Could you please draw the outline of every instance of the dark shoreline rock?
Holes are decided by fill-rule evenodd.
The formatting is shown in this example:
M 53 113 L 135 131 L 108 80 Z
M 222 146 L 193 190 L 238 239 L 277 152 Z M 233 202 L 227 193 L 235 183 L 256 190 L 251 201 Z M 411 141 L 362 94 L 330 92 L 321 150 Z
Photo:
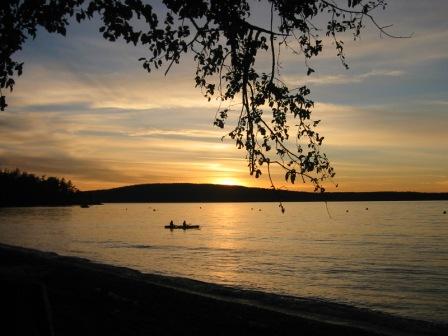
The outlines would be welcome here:
M 245 291 L 193 280 L 147 274 L 127 268 L 95 263 L 83 258 L 60 256 L 54 253 L 4 245 L 0 245 L 0 260 L 1 292 L 3 300 L 3 308 L 9 309 L 10 321 L 21 319 L 35 330 L 35 334 L 52 335 L 53 329 L 55 335 L 171 335 L 176 334 L 191 335 L 195 334 L 220 335 L 238 334 L 303 335 L 445 335 L 448 329 L 445 325 L 394 317 L 389 315 L 342 305 L 251 291 Z M 18 298 L 14 293 L 22 292 L 26 286 L 33 288 L 30 295 Z M 29 309 L 33 304 L 38 307 L 48 307 L 48 312 L 42 315 L 41 308 Z M 18 323 L 1 323 L 0 328 L 15 327 Z M 21 333 L 14 334 L 33 334 L 28 331 Z

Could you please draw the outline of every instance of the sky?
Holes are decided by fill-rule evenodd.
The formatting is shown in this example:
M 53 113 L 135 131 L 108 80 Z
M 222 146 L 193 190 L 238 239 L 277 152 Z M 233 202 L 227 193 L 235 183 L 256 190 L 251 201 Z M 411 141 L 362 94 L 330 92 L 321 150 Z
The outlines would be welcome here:
M 189 55 L 165 76 L 162 71 L 146 74 L 137 59 L 145 55 L 145 49 L 119 42 L 113 43 L 104 40 L 98 32 L 98 20 L 77 25 L 71 25 L 65 38 L 40 31 L 36 40 L 29 40 L 15 58 L 25 62 L 23 75 L 17 79 L 13 93 L 7 95 L 9 108 L 0 114 L 0 168 L 18 168 L 40 175 L 66 177 L 82 190 L 98 189 L 145 183 L 180 182 L 234 184 L 262 187 L 271 186 L 266 173 L 259 179 L 249 176 L 244 150 L 238 150 L 232 141 L 221 139 L 236 121 L 232 118 L 224 130 L 214 127 L 213 122 L 219 102 L 205 100 L 199 89 L 194 88 L 194 63 Z M 411 38 L 393 39 L 383 36 L 370 24 L 359 39 L 353 42 L 350 35 L 343 36 L 349 69 L 342 66 L 331 43 L 325 45 L 323 54 L 310 62 L 316 73 L 307 78 L 303 57 L 286 53 L 282 54 L 282 79 L 292 86 L 309 85 L 315 105 L 312 119 L 322 119 L 318 132 L 325 137 L 323 149 L 336 171 L 336 177 L 325 185 L 329 191 L 401 191 L 448 192 L 448 20 L 448 0 L 390 0 L 387 10 L 378 12 L 375 16 L 381 25 L 394 24 L 388 29 L 391 33 L 404 36 L 413 34 Z M 309 191 L 314 188 L 309 184 L 297 183 L 292 185 L 285 182 L 282 174 L 274 172 L 274 182 L 278 188 Z M 266 16 L 261 5 L 254 12 L 254 19 L 264 23 Z

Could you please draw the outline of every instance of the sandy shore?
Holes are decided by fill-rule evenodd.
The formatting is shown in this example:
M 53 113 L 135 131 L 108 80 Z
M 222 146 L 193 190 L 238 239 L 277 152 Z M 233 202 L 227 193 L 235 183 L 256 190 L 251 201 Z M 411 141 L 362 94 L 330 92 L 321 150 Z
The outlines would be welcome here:
M 85 259 L 60 256 L 56 254 L 0 244 L 0 291 L 2 306 L 0 330 L 9 332 L 2 335 L 193 335 L 201 334 L 214 335 L 244 334 L 249 335 L 269 334 L 276 335 L 448 335 L 448 326 L 394 317 L 384 314 L 342 305 L 249 291 L 243 291 L 186 279 L 180 279 L 140 273 L 134 270 L 91 262 Z

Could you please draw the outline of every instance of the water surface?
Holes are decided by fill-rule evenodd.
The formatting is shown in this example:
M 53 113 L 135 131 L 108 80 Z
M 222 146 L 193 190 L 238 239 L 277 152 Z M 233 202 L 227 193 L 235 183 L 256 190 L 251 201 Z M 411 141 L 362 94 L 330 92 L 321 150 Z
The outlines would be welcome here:
M 184 277 L 237 287 L 345 303 L 414 318 L 448 322 L 448 215 L 442 213 L 448 208 L 448 201 L 434 202 L 340 202 L 328 203 L 328 212 L 324 203 L 286 203 L 286 213 L 282 215 L 276 203 L 140 204 L 110 204 L 83 209 L 78 207 L 48 208 L 0 208 L 0 242 L 64 254 L 84 257 L 97 261 L 134 268 L 145 272 Z M 188 222 L 201 225 L 201 230 L 167 230 L 163 228 L 171 219 L 180 224 L 184 219 Z

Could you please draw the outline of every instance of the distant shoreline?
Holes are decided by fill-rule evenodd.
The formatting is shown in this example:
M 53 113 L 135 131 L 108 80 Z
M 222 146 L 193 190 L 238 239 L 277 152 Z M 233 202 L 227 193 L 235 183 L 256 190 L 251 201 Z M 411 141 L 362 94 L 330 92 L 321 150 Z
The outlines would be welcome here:
M 109 201 L 102 203 L 85 203 L 89 206 L 96 206 L 108 204 L 147 204 L 192 203 L 202 204 L 215 203 L 276 203 L 281 202 L 286 204 L 289 203 L 313 203 L 326 202 L 330 203 L 343 202 L 353 203 L 362 202 L 420 202 L 443 201 L 448 201 L 448 198 L 441 198 L 427 199 L 424 198 L 420 199 L 378 199 L 372 200 L 368 199 L 354 200 L 288 200 L 284 201 L 268 200 L 250 200 L 244 201 L 238 200 L 208 201 L 204 200 L 196 201 L 181 200 L 181 201 L 176 200 L 172 201 L 168 200 L 156 201 Z M 81 207 L 80 203 L 67 204 L 55 203 L 43 203 L 41 204 L 0 204 L 0 208 L 29 208 L 36 207 L 34 208 L 43 207 Z
M 283 201 L 267 200 L 231 201 L 181 201 L 113 201 L 102 203 L 88 203 L 89 206 L 96 206 L 108 204 L 148 204 L 191 203 L 203 204 L 214 203 L 276 203 L 281 202 L 286 204 L 289 203 L 313 203 L 326 202 L 330 203 L 343 202 L 353 203 L 360 202 L 417 202 L 448 201 L 448 199 L 391 199 L 383 200 L 379 199 L 375 200 L 366 200 L 305 200 L 297 201 L 291 200 Z M 0 204 L 0 208 L 23 208 L 56 207 L 81 207 L 80 203 L 66 204 L 57 203 L 49 204 L 44 203 L 40 204 Z
M 360 202 L 389 201 L 443 201 L 448 200 L 448 193 L 392 192 L 327 192 L 321 193 L 253 188 L 238 186 L 178 183 L 179 184 L 143 184 L 103 190 L 83 191 L 78 192 L 69 200 L 52 200 L 36 198 L 31 200 L 24 197 L 20 199 L 12 199 L 4 195 L 0 198 L 0 207 L 13 206 L 67 206 L 96 205 L 104 203 L 211 203 L 270 202 Z
M 382 313 L 324 301 L 303 299 L 251 291 L 247 291 L 186 279 L 147 274 L 130 269 L 91 262 L 82 258 L 60 256 L 53 253 L 0 244 L 0 279 L 4 307 L 17 306 L 22 320 L 47 319 L 34 313 L 32 309 L 40 303 L 30 302 L 36 298 L 31 289 L 44 293 L 45 297 L 41 304 L 48 310 L 48 322 L 57 335 L 95 334 L 99 333 L 129 335 L 152 334 L 228 334 L 237 332 L 254 335 L 259 333 L 278 334 L 335 335 L 440 335 L 448 330 L 448 325 L 402 318 Z M 24 287 L 30 296 L 14 296 L 14 289 L 22 293 Z M 7 313 L 14 314 L 14 310 Z

